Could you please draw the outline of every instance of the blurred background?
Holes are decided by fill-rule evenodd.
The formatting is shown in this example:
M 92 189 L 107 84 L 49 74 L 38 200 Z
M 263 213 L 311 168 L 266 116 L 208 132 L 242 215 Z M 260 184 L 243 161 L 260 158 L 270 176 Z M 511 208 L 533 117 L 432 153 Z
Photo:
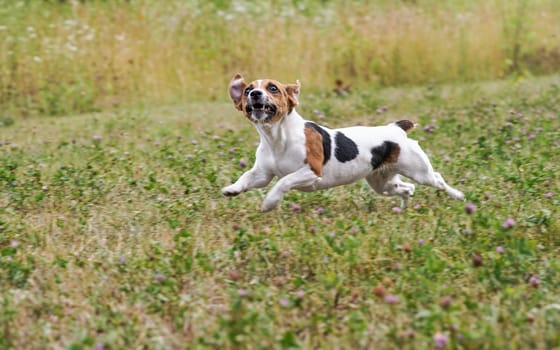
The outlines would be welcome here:
M 560 0 L 280 0 L 276 1 L 228 0 L 132 0 L 128 1 L 0 0 L 0 114 L 17 116 L 38 115 L 58 115 L 89 112 L 138 103 L 159 104 L 187 101 L 227 100 L 226 86 L 234 72 L 242 72 L 249 80 L 259 77 L 270 77 L 286 82 L 301 79 L 304 91 L 331 91 L 337 79 L 356 88 L 370 89 L 391 86 L 452 83 L 500 79 L 516 79 L 557 73 L 560 69 Z

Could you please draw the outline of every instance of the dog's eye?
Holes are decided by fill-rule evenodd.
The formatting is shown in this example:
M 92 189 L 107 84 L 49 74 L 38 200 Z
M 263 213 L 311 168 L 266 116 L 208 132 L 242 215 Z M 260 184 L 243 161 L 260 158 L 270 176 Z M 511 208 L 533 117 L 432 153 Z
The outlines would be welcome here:
M 245 96 L 248 96 L 250 92 L 252 89 L 251 87 L 247 87 L 244 91 Z
M 272 84 L 270 84 L 267 89 L 271 92 L 273 93 L 277 93 L 279 90 L 277 86 Z

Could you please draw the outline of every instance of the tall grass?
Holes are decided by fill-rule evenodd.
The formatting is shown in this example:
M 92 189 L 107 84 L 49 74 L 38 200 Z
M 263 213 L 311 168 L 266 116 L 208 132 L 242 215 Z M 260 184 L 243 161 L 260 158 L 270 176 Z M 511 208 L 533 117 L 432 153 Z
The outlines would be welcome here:
M 289 2 L 231 0 L 199 1 L 60 1 L 22 1 L 0 0 L 0 107 L 9 114 L 60 114 L 98 109 L 133 101 L 166 102 L 180 98 L 213 100 L 224 98 L 223 84 L 238 70 L 250 76 L 272 76 L 283 80 L 302 79 L 305 89 L 329 89 L 335 79 L 341 78 L 355 85 L 377 85 L 382 86 L 476 80 L 498 78 L 510 74 L 545 74 L 559 70 L 560 64 L 560 3 L 554 0 L 436 1 L 332 1 L 305 0 Z

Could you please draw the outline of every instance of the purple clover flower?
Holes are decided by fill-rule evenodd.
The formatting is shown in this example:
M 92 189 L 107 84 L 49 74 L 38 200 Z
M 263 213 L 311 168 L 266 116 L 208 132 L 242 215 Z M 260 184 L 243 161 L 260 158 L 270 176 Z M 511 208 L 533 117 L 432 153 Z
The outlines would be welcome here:
M 386 303 L 391 304 L 395 304 L 399 302 L 399 300 L 397 296 L 391 294 L 387 294 L 384 299 Z
M 436 333 L 433 337 L 434 342 L 437 349 L 441 349 L 445 347 L 447 344 L 449 340 L 447 336 L 445 334 L 441 333 Z
M 432 133 L 434 131 L 435 127 L 432 125 L 428 125 L 424 126 L 423 130 L 428 133 Z
M 538 277 L 533 275 L 534 276 L 531 276 L 529 280 L 529 285 L 530 283 L 531 287 L 538 288 L 538 285 L 539 287 L 541 281 L 540 280 Z
M 471 214 L 475 212 L 477 208 L 475 204 L 471 203 L 468 203 L 465 207 L 465 211 L 467 214 Z
M 502 228 L 507 229 L 509 229 L 513 227 L 516 223 L 516 221 L 512 218 L 507 218 L 502 224 Z

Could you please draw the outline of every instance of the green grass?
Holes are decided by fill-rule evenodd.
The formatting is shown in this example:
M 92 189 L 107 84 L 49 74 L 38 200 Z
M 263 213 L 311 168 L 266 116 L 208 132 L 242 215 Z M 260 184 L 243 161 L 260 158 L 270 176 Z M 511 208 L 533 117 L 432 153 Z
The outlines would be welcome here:
M 221 196 L 220 189 L 242 174 L 240 159 L 253 163 L 257 133 L 229 102 L 200 103 L 53 118 L 15 119 L 0 126 L 0 348 L 132 349 L 185 348 L 253 349 L 272 348 L 384 348 L 431 349 L 436 345 L 434 335 L 447 337 L 447 349 L 560 348 L 560 238 L 559 234 L 560 180 L 560 78 L 479 84 L 356 91 L 346 98 L 307 93 L 303 82 L 301 114 L 335 127 L 354 124 L 378 124 L 405 117 L 422 124 L 410 136 L 418 140 L 449 183 L 466 192 L 467 202 L 458 202 L 431 188 L 419 187 L 407 210 L 399 213 L 392 210 L 399 200 L 376 195 L 363 183 L 312 193 L 289 192 L 278 211 L 264 214 L 258 211 L 267 189 L 250 191 L 232 199 Z M 516 220 L 512 228 L 501 227 L 508 217 Z M 464 210 L 469 202 L 477 207 L 471 215 Z M 388 111 L 374 112 L 386 104 Z

